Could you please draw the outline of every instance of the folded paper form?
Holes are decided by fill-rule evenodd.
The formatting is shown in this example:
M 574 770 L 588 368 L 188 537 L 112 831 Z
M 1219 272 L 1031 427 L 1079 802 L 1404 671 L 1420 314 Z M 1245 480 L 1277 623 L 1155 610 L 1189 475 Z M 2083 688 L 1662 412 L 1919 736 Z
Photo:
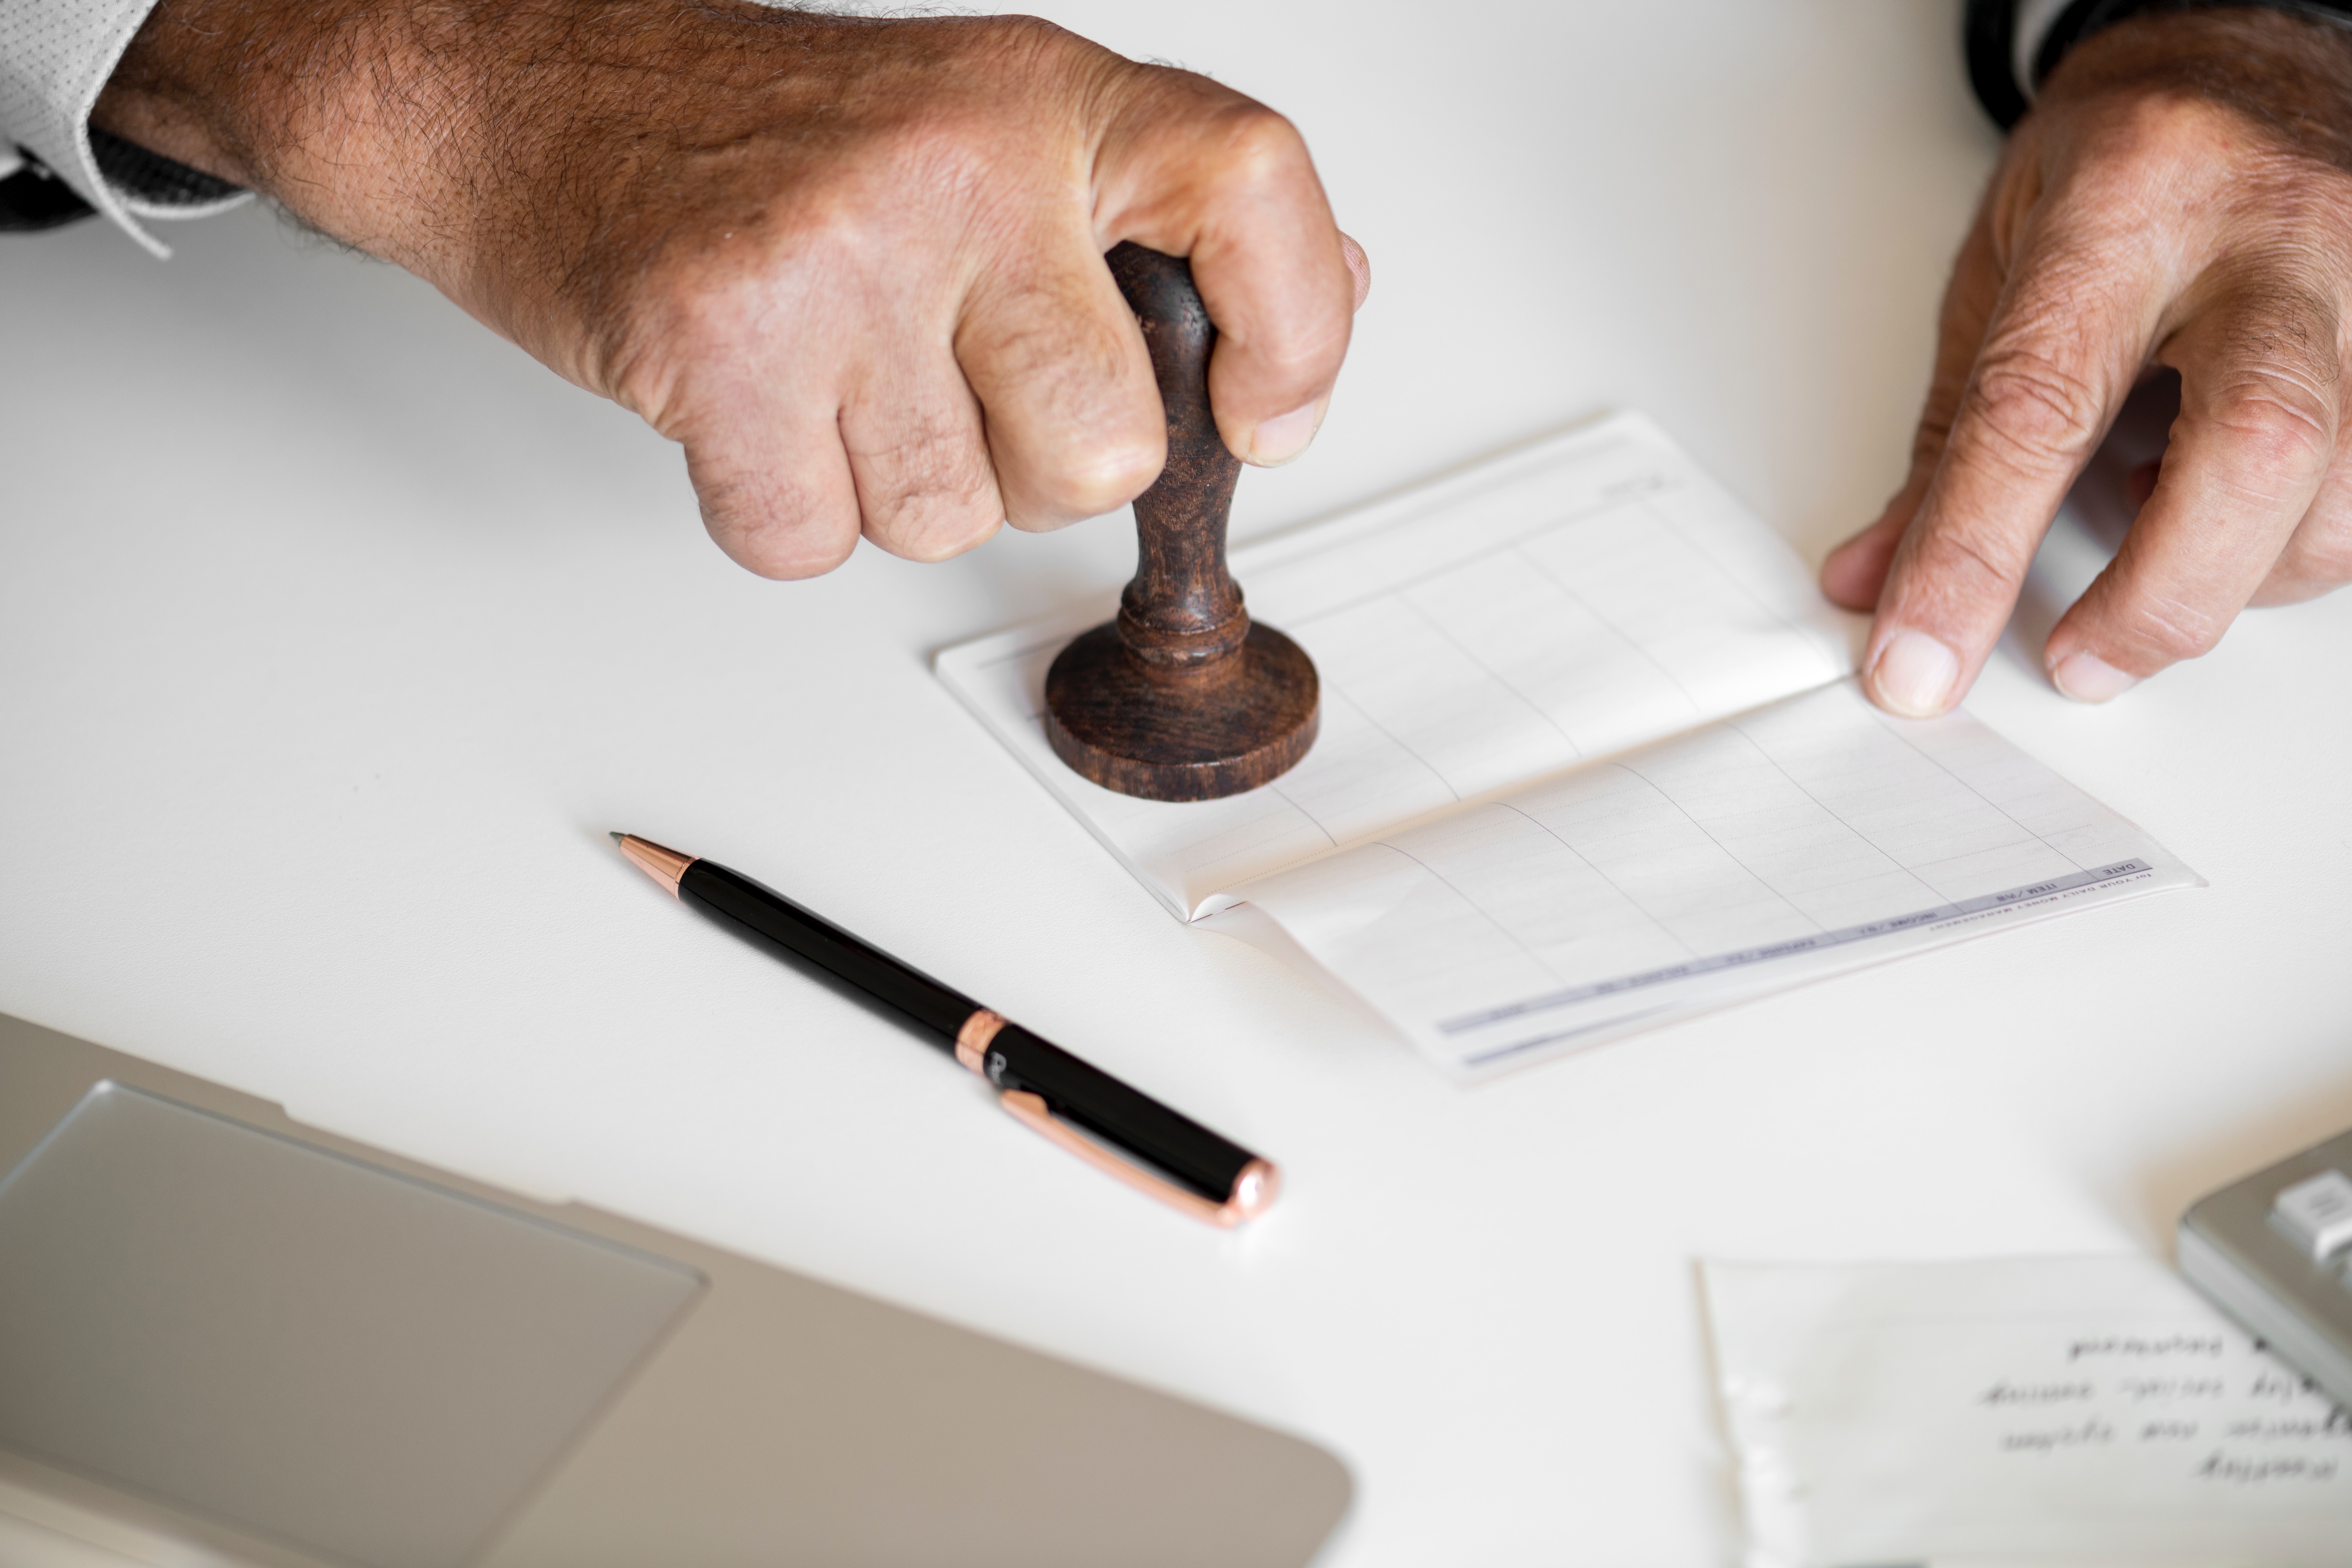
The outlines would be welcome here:
M 1908 722 L 1877 712 L 1853 686 L 1850 623 L 1822 601 L 1795 554 L 1643 418 L 1624 414 L 1365 510 L 1234 552 L 1251 609 L 1305 645 L 1322 676 L 1322 732 L 1306 762 L 1268 786 L 1222 801 L 1170 805 L 1113 795 L 1073 774 L 1049 751 L 1040 719 L 1045 670 L 1067 637 L 1111 614 L 1111 600 L 943 651 L 937 673 L 995 735 L 1176 916 L 1246 932 L 1266 921 L 1447 1068 L 1477 1075 L 1822 975 L 2028 920 L 2199 880 L 2158 844 L 1965 715 Z

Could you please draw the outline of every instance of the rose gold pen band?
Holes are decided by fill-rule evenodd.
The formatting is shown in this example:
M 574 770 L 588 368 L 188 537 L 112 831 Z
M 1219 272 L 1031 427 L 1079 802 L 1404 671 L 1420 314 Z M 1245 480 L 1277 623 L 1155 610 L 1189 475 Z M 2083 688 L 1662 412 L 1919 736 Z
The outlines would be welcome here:
M 1223 1204 L 1214 1202 L 1108 1148 L 1053 1114 L 1043 1097 L 1028 1090 L 1007 1089 L 1000 1095 L 1000 1104 L 1019 1121 L 1095 1168 L 1191 1216 L 1226 1229 L 1235 1226 L 1269 1207 L 1279 1192 L 1279 1171 L 1271 1162 L 1254 1159 L 1237 1174 L 1231 1193 Z M 986 1047 L 1010 1021 L 992 1009 L 977 1008 L 963 1023 L 953 1045 L 957 1061 L 973 1072 L 986 1078 Z

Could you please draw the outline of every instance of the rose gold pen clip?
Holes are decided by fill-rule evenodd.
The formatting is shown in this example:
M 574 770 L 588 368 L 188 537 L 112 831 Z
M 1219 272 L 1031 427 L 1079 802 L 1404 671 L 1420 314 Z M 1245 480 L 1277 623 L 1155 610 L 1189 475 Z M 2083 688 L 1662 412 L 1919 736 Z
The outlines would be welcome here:
M 1117 1152 L 1055 1116 L 1042 1095 L 1018 1089 L 1002 1090 L 999 1103 L 1013 1117 L 1051 1142 L 1105 1173 L 1192 1217 L 1228 1229 L 1265 1211 L 1279 1194 L 1279 1168 L 1265 1159 L 1252 1159 L 1235 1177 L 1231 1194 L 1223 1203 L 1216 1203 Z M 990 1077 L 986 1048 L 1009 1020 L 984 1007 L 972 1013 L 959 1031 L 953 1050 L 958 1062 L 982 1077 Z

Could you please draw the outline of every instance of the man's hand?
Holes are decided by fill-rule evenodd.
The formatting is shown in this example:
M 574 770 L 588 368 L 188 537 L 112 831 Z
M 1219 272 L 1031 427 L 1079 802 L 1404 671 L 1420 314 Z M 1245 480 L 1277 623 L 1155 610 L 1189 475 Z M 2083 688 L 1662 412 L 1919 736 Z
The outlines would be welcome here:
M 916 560 L 950 557 L 1011 523 L 1043 530 L 1115 509 L 1149 486 L 1164 459 L 1164 424 L 1141 334 L 1101 258 L 1122 239 L 1187 257 L 1221 335 L 1210 374 L 1218 426 L 1236 455 L 1265 465 L 1295 458 L 1321 421 L 1368 271 L 1335 226 L 1303 142 L 1279 115 L 1200 76 L 1133 63 L 1032 18 L 865 20 L 803 14 L 731 0 L 161 0 L 111 80 L 93 121 L 130 140 L 267 194 L 325 233 L 415 271 L 567 378 L 624 404 L 681 444 L 709 531 L 735 560 L 767 576 L 810 576 L 843 562 L 860 537 Z
M 1901 714 L 1934 715 L 1960 700 L 2000 634 L 2042 533 L 2137 382 L 2168 366 L 2180 374 L 2180 409 L 2156 482 L 2116 558 L 2053 630 L 2043 657 L 2058 689 L 2080 700 L 2105 701 L 2170 664 L 2210 650 L 2243 606 L 2303 600 L 2352 580 L 2352 440 L 2346 440 L 2352 324 L 2352 33 L 2251 8 L 2144 17 L 2096 35 L 2066 58 L 2009 143 L 1943 304 L 1940 348 L 1908 479 L 1880 520 L 1828 557 L 1822 582 L 1832 600 L 1878 613 L 1864 658 L 1864 685 L 1880 704 Z

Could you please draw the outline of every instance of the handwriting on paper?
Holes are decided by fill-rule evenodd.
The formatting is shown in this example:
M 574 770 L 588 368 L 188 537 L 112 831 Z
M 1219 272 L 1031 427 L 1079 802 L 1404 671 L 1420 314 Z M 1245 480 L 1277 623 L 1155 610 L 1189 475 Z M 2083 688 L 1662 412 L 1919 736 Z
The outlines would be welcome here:
M 1850 1564 L 2013 1557 L 2250 1561 L 2293 1565 L 2342 1563 L 2352 1534 L 2352 1419 L 2151 1258 L 2124 1257 L 1872 1266 L 1706 1265 L 1704 1274 L 1726 1415 L 1759 1568 L 1847 1568 Z
M 1996 1447 L 2005 1454 L 2042 1455 L 2067 1449 L 2142 1445 L 2193 1447 L 2198 1458 L 2185 1473 L 2190 1480 L 2230 1486 L 2331 1482 L 2352 1462 L 2352 1414 L 2329 1403 L 2310 1383 L 2269 1361 L 2258 1344 L 2219 1331 L 2159 1335 L 2074 1335 L 2065 1339 L 2063 1362 L 2081 1374 L 2053 1380 L 1998 1376 L 1977 1396 L 1979 1405 L 2011 1413 L 2020 1424 L 2000 1432 Z

